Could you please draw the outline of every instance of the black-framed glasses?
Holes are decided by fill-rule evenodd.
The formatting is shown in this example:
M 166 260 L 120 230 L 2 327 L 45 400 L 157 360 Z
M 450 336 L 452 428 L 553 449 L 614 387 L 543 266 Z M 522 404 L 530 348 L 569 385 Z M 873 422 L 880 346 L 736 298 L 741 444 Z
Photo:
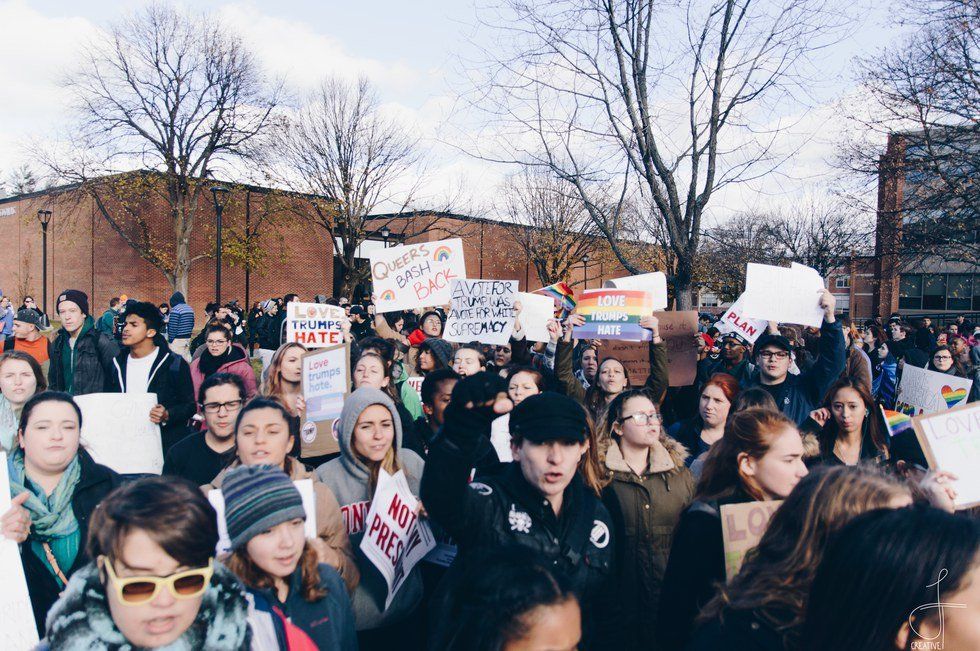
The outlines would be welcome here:
M 228 339 L 224 339 L 214 340 L 208 339 L 205 343 L 210 346 L 225 345 L 229 343 Z
M 662 416 L 657 412 L 653 411 L 651 412 L 638 412 L 633 414 L 622 416 L 620 419 L 620 423 L 632 419 L 636 425 L 646 425 L 650 423 L 658 423 L 662 422 Z
M 242 400 L 235 400 L 221 403 L 216 402 L 206 403 L 202 404 L 202 407 L 205 412 L 211 414 L 215 414 L 220 412 L 222 408 L 225 408 L 226 412 L 238 411 L 242 406 L 243 402 Z
M 773 359 L 784 360 L 789 357 L 790 353 L 786 351 L 761 351 L 759 354 L 760 357 L 767 360 Z

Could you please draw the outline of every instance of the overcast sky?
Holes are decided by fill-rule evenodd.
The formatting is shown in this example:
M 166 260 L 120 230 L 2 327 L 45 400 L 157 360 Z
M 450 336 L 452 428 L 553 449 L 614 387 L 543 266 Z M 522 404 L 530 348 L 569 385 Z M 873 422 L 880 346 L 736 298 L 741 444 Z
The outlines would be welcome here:
M 476 201 L 485 201 L 508 169 L 481 162 L 440 141 L 444 136 L 443 123 L 455 103 L 455 92 L 460 86 L 460 59 L 473 54 L 472 40 L 481 43 L 473 0 L 362 0 L 358 2 L 330 0 L 255 0 L 248 2 L 200 0 L 183 4 L 196 9 L 214 11 L 241 33 L 270 72 L 283 76 L 298 93 L 308 90 L 327 74 L 366 75 L 376 85 L 388 111 L 398 114 L 424 137 L 431 161 L 429 181 L 422 194 L 434 203 L 460 186 Z M 33 139 L 44 139 L 68 122 L 65 96 L 57 81 L 72 68 L 78 47 L 119 16 L 119 5 L 137 9 L 141 3 L 100 0 L 0 0 L 0 176 L 25 160 L 24 144 Z M 820 64 L 826 75 L 818 89 L 819 105 L 786 117 L 798 123 L 782 144 L 786 151 L 799 150 L 777 178 L 726 191 L 715 206 L 715 218 L 734 211 L 783 202 L 803 194 L 822 194 L 840 127 L 838 102 L 861 103 L 852 80 L 851 61 L 855 55 L 872 53 L 897 35 L 895 29 L 887 24 L 887 3 L 859 0 L 869 4 L 857 33 L 825 55 Z

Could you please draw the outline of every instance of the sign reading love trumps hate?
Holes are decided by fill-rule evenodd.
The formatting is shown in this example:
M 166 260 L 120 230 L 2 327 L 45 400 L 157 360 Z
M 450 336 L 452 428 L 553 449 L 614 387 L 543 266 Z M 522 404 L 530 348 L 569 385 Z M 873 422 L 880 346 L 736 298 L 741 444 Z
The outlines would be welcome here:
M 426 523 L 418 518 L 419 502 L 411 491 L 403 470 L 391 475 L 382 469 L 379 473 L 376 490 L 366 520 L 366 525 L 360 545 L 360 549 L 382 574 L 388 586 L 387 608 L 416 563 L 435 546 L 434 538 Z
M 748 551 L 756 547 L 767 529 L 770 520 L 783 501 L 756 501 L 754 502 L 721 505 L 720 510 L 726 570 L 726 577 L 729 581 L 737 574 Z
M 580 339 L 611 339 L 631 341 L 649 341 L 652 337 L 652 332 L 640 326 L 639 322 L 642 317 L 650 315 L 653 311 L 653 300 L 649 293 L 643 291 L 611 289 L 583 290 L 578 296 L 576 312 L 585 318 L 585 325 L 573 328 L 573 337 Z
M 451 281 L 467 277 L 466 273 L 462 239 L 451 239 L 380 249 L 369 254 L 376 310 L 380 313 L 417 308 L 426 305 L 444 305 L 450 302 Z
M 953 485 L 957 494 L 954 504 L 957 510 L 970 508 L 980 505 L 980 474 L 976 471 L 980 463 L 980 403 L 971 403 L 933 414 L 912 417 L 911 422 L 921 447 L 932 469 L 948 471 L 958 478 Z
M 343 307 L 313 303 L 302 303 L 294 301 L 287 305 L 286 330 L 286 342 L 293 342 L 302 344 L 308 348 L 320 348 L 343 343 L 343 326 L 346 316 Z
M 519 281 L 501 280 L 477 280 L 459 279 L 452 282 L 450 308 L 443 335 L 447 341 L 465 343 L 476 341 L 497 346 L 507 344 L 514 328 L 516 313 L 515 300 Z
M 339 418 L 351 385 L 349 365 L 350 351 L 347 343 L 306 353 L 303 357 L 301 379 L 303 396 L 306 403 L 306 420 L 300 431 L 302 453 L 304 457 L 320 456 L 340 451 L 339 447 L 336 422 Z

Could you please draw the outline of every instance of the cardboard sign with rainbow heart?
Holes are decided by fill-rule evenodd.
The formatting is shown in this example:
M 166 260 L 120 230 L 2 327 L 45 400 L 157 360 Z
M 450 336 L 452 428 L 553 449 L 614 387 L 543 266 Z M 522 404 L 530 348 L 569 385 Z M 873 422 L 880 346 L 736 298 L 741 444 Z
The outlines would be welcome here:
M 905 365 L 899 385 L 896 400 L 896 411 L 910 416 L 937 413 L 966 403 L 972 384 L 971 380 L 908 365 Z

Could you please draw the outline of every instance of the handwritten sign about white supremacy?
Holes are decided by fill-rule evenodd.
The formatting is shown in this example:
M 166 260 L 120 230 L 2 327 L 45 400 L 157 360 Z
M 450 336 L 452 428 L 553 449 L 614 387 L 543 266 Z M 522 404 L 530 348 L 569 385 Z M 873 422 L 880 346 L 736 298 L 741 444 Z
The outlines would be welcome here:
M 345 344 L 322 349 L 305 354 L 302 359 L 302 372 L 301 376 L 303 396 L 306 402 L 306 421 L 303 425 L 300 433 L 302 453 L 304 457 L 319 456 L 340 451 L 335 429 L 335 422 L 339 417 L 343 407 L 343 403 L 350 390 L 349 346 Z
M 158 474 L 162 473 L 163 461 L 160 427 L 149 420 L 149 413 L 158 401 L 155 393 L 93 393 L 74 397 L 83 415 L 81 438 L 82 444 L 97 462 L 121 474 L 149 473 Z
M 745 316 L 740 296 L 725 312 L 715 325 L 721 334 L 736 333 L 744 338 L 752 344 L 767 330 L 768 322 L 764 320 L 752 319 Z
M 315 496 L 311 478 L 292 482 L 300 493 L 306 517 L 303 530 L 307 539 L 315 539 L 318 534 L 316 519 Z M 225 513 L 225 502 L 222 491 L 218 488 L 208 492 L 207 498 L 217 513 L 217 519 L 219 539 L 215 553 L 220 556 L 231 552 L 231 543 L 228 534 Z
M 427 525 L 418 519 L 418 500 L 411 492 L 403 471 L 391 475 L 382 469 L 379 473 L 376 491 L 366 521 L 366 526 L 360 547 L 364 554 L 378 569 L 385 579 L 388 586 L 387 608 L 416 563 L 436 546 L 433 536 Z M 425 530 L 416 533 L 420 527 Z
M 819 292 L 825 288 L 824 281 L 817 271 L 809 267 L 795 263 L 789 268 L 752 263 L 748 263 L 746 274 L 746 288 L 740 298 L 743 316 L 753 319 L 820 327 L 823 320 L 823 311 L 819 306 L 821 296 Z
M 444 240 L 375 250 L 369 254 L 376 309 L 380 313 L 417 308 L 428 305 L 442 305 L 450 303 L 450 291 L 452 280 L 466 277 L 466 273 L 462 239 L 456 238 Z
M 515 301 L 518 285 L 517 280 L 479 280 L 457 279 L 452 282 L 450 308 L 443 336 L 447 341 L 465 343 L 476 341 L 497 346 L 507 344 L 513 331 L 516 314 Z
M 320 348 L 343 343 L 343 326 L 346 316 L 343 307 L 313 303 L 302 303 L 293 301 L 287 305 L 286 328 L 286 341 L 302 344 L 308 348 Z
M 3 577 L 3 586 L 0 590 L 0 638 L 3 642 L 0 647 L 14 651 L 26 651 L 35 647 L 39 642 L 32 607 L 24 573 L 18 544 L 0 535 L 0 577 Z M 6 453 L 0 450 L 0 516 L 7 513 L 11 505 L 11 496 Z
M 647 292 L 653 301 L 651 309 L 657 311 L 666 310 L 668 303 L 666 276 L 663 272 L 654 272 L 609 280 L 603 282 L 603 287 Z
M 959 478 L 953 485 L 957 492 L 955 503 L 956 509 L 965 509 L 980 505 L 980 473 L 976 472 L 980 464 L 980 403 L 972 403 L 937 413 L 913 417 L 912 424 L 920 444 L 932 469 L 949 471 Z
M 916 367 L 906 364 L 903 369 L 896 396 L 896 411 L 912 416 L 940 412 L 966 403 L 972 384 L 971 380 Z

